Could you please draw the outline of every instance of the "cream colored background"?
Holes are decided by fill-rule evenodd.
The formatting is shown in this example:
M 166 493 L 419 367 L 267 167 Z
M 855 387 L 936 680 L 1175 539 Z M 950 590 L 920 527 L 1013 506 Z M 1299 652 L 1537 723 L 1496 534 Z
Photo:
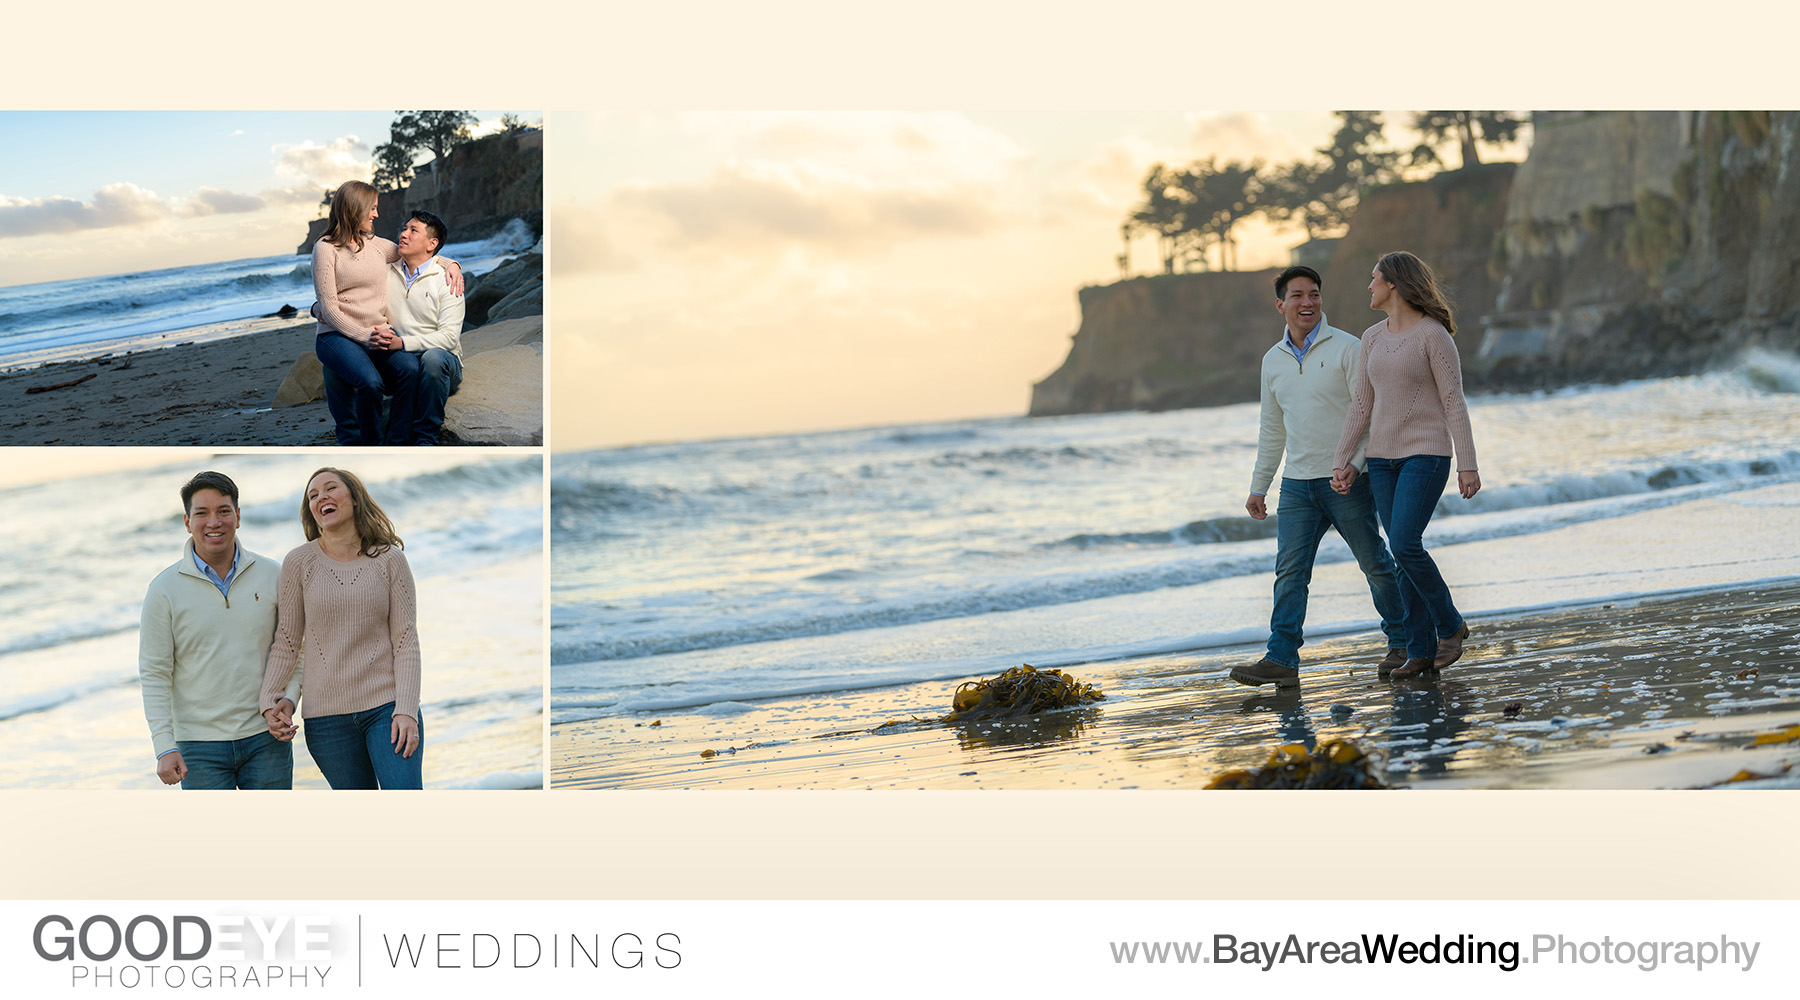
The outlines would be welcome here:
M 456 793 L 206 797 L 169 793 L 0 793 L 0 890 L 9 898 L 715 898 L 719 897 L 1790 898 L 1800 895 L 1800 867 L 1740 853 L 1788 830 L 1800 800 L 1785 793 L 1432 793 L 1217 796 L 1194 793 Z M 1194 3 L 1133 3 L 1128 13 L 1102 15 L 1103 4 L 933 1 L 898 4 L 702 1 L 667 6 L 432 3 L 434 31 L 409 14 L 401 26 L 380 7 L 187 5 L 183 13 L 133 2 L 11 10 L 0 100 L 13 108 L 513 106 L 544 109 L 553 144 L 556 108 L 840 108 L 1793 107 L 1800 87 L 1768 41 L 1791 33 L 1794 16 L 1722 4 L 1682 8 L 1626 3 L 1513 2 L 1501 8 L 1291 2 L 1208 16 Z M 998 881 L 972 874 L 971 859 L 1003 848 L 1019 877 Z M 8 448 L 5 463 L 43 461 L 48 452 Z M 557 176 L 546 178 L 553 256 Z M 555 288 L 550 289 L 550 354 L 555 355 Z

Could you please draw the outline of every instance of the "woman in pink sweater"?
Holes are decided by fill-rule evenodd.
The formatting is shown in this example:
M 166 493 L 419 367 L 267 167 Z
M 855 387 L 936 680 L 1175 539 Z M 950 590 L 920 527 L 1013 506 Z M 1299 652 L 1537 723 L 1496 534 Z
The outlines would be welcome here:
M 302 500 L 301 520 L 307 543 L 289 552 L 282 565 L 278 590 L 278 624 L 265 671 L 262 705 L 272 733 L 291 739 L 292 723 L 278 700 L 302 653 L 306 656 L 300 700 L 307 750 L 333 789 L 422 788 L 421 662 L 416 627 L 414 580 L 392 524 L 355 475 L 341 469 L 321 468 L 310 479 Z
M 313 245 L 312 273 L 319 321 L 314 350 L 327 374 L 326 399 L 334 420 L 339 445 L 411 445 L 417 365 L 395 364 L 400 351 L 377 345 L 396 335 L 389 321 L 387 299 L 389 265 L 400 258 L 396 243 L 372 234 L 378 211 L 378 192 L 369 184 L 354 180 L 343 183 L 332 196 L 327 230 Z M 454 293 L 462 294 L 462 272 L 456 262 L 441 258 Z M 392 397 L 386 434 L 381 433 L 381 406 L 384 393 Z
M 1363 333 L 1359 380 L 1335 456 L 1333 488 L 1346 493 L 1358 472 L 1350 460 L 1366 430 L 1368 469 L 1375 504 L 1399 572 L 1408 660 L 1391 673 L 1396 680 L 1433 675 L 1460 657 L 1468 630 L 1434 561 L 1422 545 L 1422 536 L 1448 480 L 1454 446 L 1460 496 L 1469 500 L 1481 487 L 1457 349 L 1452 339 L 1457 325 L 1432 270 L 1414 254 L 1400 250 L 1383 256 L 1372 273 L 1370 305 L 1388 316 Z

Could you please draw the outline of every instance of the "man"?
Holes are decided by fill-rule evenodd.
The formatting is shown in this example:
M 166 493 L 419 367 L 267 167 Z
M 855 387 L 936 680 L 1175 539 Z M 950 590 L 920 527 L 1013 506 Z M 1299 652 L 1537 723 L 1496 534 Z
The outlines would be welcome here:
M 387 306 L 390 324 L 375 327 L 368 349 L 385 363 L 376 367 L 387 372 L 382 391 L 391 398 L 386 434 L 368 436 L 367 443 L 435 445 L 444 419 L 446 400 L 459 389 L 463 376 L 460 334 L 465 312 L 464 298 L 452 289 L 447 270 L 436 255 L 447 240 L 447 226 L 436 214 L 414 210 L 396 240 L 401 259 L 389 265 Z M 326 367 L 324 377 L 328 407 L 336 420 L 339 443 L 356 443 L 359 422 L 352 401 L 354 388 Z
M 1277 311 L 1287 320 L 1283 338 L 1264 355 L 1261 372 L 1261 417 L 1257 459 L 1246 510 L 1257 521 L 1267 518 L 1265 496 L 1285 452 L 1277 531 L 1278 545 L 1271 630 L 1265 656 L 1253 665 L 1232 669 L 1232 680 L 1249 685 L 1299 686 L 1299 658 L 1310 580 L 1319 543 L 1328 528 L 1335 527 L 1350 548 L 1367 579 L 1389 646 L 1377 672 L 1383 680 L 1406 661 L 1402 607 L 1393 560 L 1379 532 L 1372 494 L 1364 477 L 1344 496 L 1331 489 L 1333 457 L 1348 412 L 1360 360 L 1360 340 L 1327 324 L 1322 308 L 1320 276 L 1310 267 L 1294 266 L 1283 270 L 1275 281 Z M 1361 444 L 1352 462 L 1360 469 L 1367 464 Z
M 272 723 L 257 710 L 265 663 L 275 630 L 279 562 L 250 552 L 237 544 L 239 490 L 228 476 L 210 471 L 196 474 L 181 490 L 185 526 L 190 536 L 181 558 L 151 581 L 143 606 L 140 631 L 141 689 L 161 781 L 191 789 L 292 788 L 292 718 L 300 687 L 298 676 L 291 680 Z
M 446 400 L 458 390 L 463 376 L 460 337 L 465 311 L 464 298 L 451 292 L 444 269 L 435 255 L 447 240 L 447 228 L 441 219 L 429 212 L 415 210 L 401 231 L 397 242 L 401 259 L 389 265 L 388 305 L 392 329 L 378 329 L 373 339 L 376 346 L 397 351 L 396 367 L 417 372 L 411 410 L 414 422 L 410 444 L 435 445 L 444 420 Z

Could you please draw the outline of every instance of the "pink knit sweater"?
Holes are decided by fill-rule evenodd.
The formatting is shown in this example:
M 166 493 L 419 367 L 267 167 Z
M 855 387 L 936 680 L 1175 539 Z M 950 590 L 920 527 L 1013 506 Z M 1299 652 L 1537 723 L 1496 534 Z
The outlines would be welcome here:
M 388 323 L 387 298 L 387 265 L 400 258 L 395 242 L 371 235 L 365 238 L 362 247 L 354 252 L 321 239 L 314 243 L 312 277 L 322 317 L 318 332 L 336 331 L 361 343 L 368 343 L 374 326 Z
M 421 660 L 416 631 L 414 581 L 407 561 L 398 546 L 374 557 L 360 556 L 346 563 L 333 560 L 313 541 L 292 550 L 282 564 L 278 592 L 278 624 L 265 671 L 260 708 L 274 708 L 304 648 L 305 661 L 301 693 L 302 716 L 309 718 L 361 711 L 394 701 L 396 714 L 419 718 Z
M 1458 471 L 1470 471 L 1478 468 L 1461 373 L 1459 354 L 1451 336 L 1439 322 L 1426 316 L 1403 333 L 1391 333 L 1385 319 L 1363 333 L 1358 382 L 1334 458 L 1334 468 L 1347 467 L 1365 431 L 1369 432 L 1366 455 L 1394 460 L 1420 454 L 1450 457 L 1453 440 Z

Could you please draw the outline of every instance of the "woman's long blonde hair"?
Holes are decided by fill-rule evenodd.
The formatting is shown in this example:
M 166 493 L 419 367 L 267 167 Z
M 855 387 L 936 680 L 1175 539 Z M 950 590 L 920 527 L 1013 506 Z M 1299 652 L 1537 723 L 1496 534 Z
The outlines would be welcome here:
M 361 249 L 364 241 L 361 226 L 367 218 L 370 208 L 378 202 L 379 193 L 371 184 L 357 180 L 343 182 L 333 195 L 329 212 L 327 230 L 321 239 L 338 247 L 355 252 Z
M 373 500 L 360 479 L 348 471 L 333 467 L 321 467 L 309 476 L 301 500 L 301 520 L 306 540 L 311 541 L 320 537 L 321 531 L 311 512 L 307 492 L 313 480 L 322 474 L 331 473 L 341 479 L 349 490 L 353 507 L 353 521 L 359 540 L 359 552 L 370 557 L 378 556 L 390 547 L 404 548 L 403 542 L 397 535 L 390 519 Z
M 1451 302 L 1440 286 L 1432 269 L 1414 254 L 1406 251 L 1394 251 L 1382 256 L 1376 265 L 1383 277 L 1396 288 L 1403 301 L 1441 324 L 1450 335 L 1454 336 L 1456 328 L 1451 309 Z

